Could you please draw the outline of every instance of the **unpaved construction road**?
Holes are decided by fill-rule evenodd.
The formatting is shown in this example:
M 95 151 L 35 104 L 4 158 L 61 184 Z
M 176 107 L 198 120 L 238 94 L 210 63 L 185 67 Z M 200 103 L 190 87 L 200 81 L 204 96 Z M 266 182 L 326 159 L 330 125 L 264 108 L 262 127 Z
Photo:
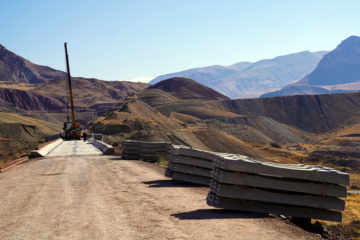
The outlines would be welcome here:
M 318 237 L 286 222 L 267 215 L 220 210 L 207 206 L 206 202 L 207 188 L 175 182 L 164 176 L 164 170 L 152 164 L 144 162 L 122 160 L 118 157 L 100 156 L 60 156 L 56 157 L 37 158 L 14 167 L 0 174 L 1 197 L 0 212 L 0 239 L 183 239 L 317 239 Z

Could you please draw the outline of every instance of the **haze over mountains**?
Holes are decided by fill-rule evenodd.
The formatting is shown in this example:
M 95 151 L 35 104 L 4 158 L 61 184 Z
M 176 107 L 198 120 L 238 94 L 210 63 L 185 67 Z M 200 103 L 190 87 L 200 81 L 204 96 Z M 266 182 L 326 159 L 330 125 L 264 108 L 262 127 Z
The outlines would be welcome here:
M 326 51 L 314 52 L 306 51 L 277 57 L 273 59 L 262 60 L 254 63 L 246 62 L 241 62 L 228 66 L 222 66 L 218 65 L 200 68 L 196 68 L 175 73 L 168 74 L 157 77 L 148 83 L 153 84 L 166 79 L 174 77 L 181 77 L 193 79 L 200 83 L 213 89 L 233 99 L 236 98 L 257 97 L 261 95 L 259 92 L 280 88 L 304 76 L 313 70 L 321 59 L 327 52 Z
M 360 91 L 360 37 L 355 36 L 351 36 L 340 43 L 337 48 L 325 55 L 314 70 L 305 77 L 294 83 L 286 86 L 279 91 L 268 93 L 261 96 L 263 97 L 269 97 L 280 96 L 297 95 L 314 94 L 337 93 Z

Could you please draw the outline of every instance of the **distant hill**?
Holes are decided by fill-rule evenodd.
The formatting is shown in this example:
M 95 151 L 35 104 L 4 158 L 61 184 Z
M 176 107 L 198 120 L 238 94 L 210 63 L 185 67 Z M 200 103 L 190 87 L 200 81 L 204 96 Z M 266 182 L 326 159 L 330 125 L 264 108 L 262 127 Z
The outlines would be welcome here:
M 36 93 L 14 89 L 0 88 L 0 111 L 5 112 L 13 112 L 17 109 L 23 110 L 38 111 L 46 111 L 50 110 L 55 111 L 66 111 L 66 105 L 58 100 L 54 98 Z
M 174 77 L 160 82 L 154 85 L 149 87 L 148 89 L 158 89 L 168 93 L 182 100 L 196 99 L 209 100 L 228 100 L 229 98 L 218 92 L 195 81 L 191 79 L 185 78 Z
M 338 93 L 360 91 L 360 37 L 355 36 L 351 36 L 340 43 L 337 48 L 325 55 L 314 70 L 309 74 L 295 83 L 286 86 L 280 90 L 262 95 L 261 97 L 286 96 L 293 95 L 315 94 Z
M 59 71 L 46 66 L 37 65 L 25 59 L 6 49 L 4 46 L 0 45 L 0 81 L 16 82 L 31 83 L 40 83 L 47 82 L 56 78 L 67 76 L 65 72 Z
M 230 66 L 222 66 L 218 65 L 201 68 L 196 68 L 175 73 L 168 74 L 157 77 L 148 83 L 155 84 L 163 80 L 175 77 L 181 77 L 193 79 L 200 83 L 213 89 L 231 98 L 243 98 L 257 92 L 265 91 L 271 89 L 280 88 L 304 76 L 313 70 L 326 52 L 312 52 L 306 51 L 277 57 L 273 59 L 262 60 L 255 63 L 245 62 L 236 63 Z M 251 96 L 254 97 L 260 96 L 260 93 Z
M 66 73 L 43 66 L 37 65 L 13 53 L 0 45 L 0 112 L 12 113 L 16 113 L 48 121 L 57 124 L 61 124 L 67 120 L 69 104 L 66 80 Z M 149 84 L 120 81 L 104 81 L 96 79 L 86 78 L 72 78 L 73 93 L 76 116 L 76 120 L 84 126 L 90 121 L 109 110 L 120 101 L 137 91 L 147 88 Z
M 145 83 L 130 82 L 124 81 L 105 81 L 92 78 L 72 78 L 72 87 L 73 91 L 74 103 L 77 107 L 86 107 L 88 108 L 95 105 L 110 103 L 114 105 L 124 98 L 137 91 L 147 88 L 149 85 Z M 67 80 L 66 78 L 58 78 L 51 81 L 43 84 L 39 84 L 34 88 L 30 91 L 42 94 L 51 96 L 58 99 L 64 103 L 68 103 L 67 96 L 66 84 Z
M 176 96 L 178 86 L 193 84 L 192 80 L 181 78 L 177 78 L 164 81 L 134 94 L 122 101 L 91 124 L 90 131 L 104 133 L 109 143 L 120 143 L 125 139 L 155 142 L 164 141 L 193 147 L 205 150 L 242 154 L 259 159 L 278 159 L 268 147 L 274 142 L 284 145 L 305 145 L 311 143 L 325 142 L 325 138 L 332 143 L 353 146 L 360 142 L 356 138 L 359 134 L 358 128 L 360 121 L 360 93 L 292 96 L 271 98 L 214 100 L 210 99 L 187 99 L 188 94 Z M 284 154 L 286 162 L 289 155 L 281 150 L 278 154 Z

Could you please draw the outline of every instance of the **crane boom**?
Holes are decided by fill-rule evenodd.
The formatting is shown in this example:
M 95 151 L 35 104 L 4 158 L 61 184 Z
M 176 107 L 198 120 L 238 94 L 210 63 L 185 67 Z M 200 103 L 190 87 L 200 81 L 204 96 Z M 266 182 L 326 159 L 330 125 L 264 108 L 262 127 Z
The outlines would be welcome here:
M 81 128 L 80 123 L 76 123 L 75 118 L 75 114 L 73 100 L 72 88 L 70 71 L 68 55 L 67 50 L 67 44 L 66 42 L 64 43 L 66 59 L 67 71 L 67 76 L 69 92 L 69 96 L 71 111 L 71 126 L 69 126 L 70 122 L 65 122 L 64 125 L 64 136 L 65 140 L 77 139 L 80 140 L 81 136 Z
M 73 102 L 72 87 L 71 83 L 71 79 L 69 63 L 67 49 L 67 43 L 65 42 L 64 44 L 66 57 L 67 73 L 67 77 L 69 89 L 70 103 L 71 110 L 72 126 L 75 127 L 75 114 Z

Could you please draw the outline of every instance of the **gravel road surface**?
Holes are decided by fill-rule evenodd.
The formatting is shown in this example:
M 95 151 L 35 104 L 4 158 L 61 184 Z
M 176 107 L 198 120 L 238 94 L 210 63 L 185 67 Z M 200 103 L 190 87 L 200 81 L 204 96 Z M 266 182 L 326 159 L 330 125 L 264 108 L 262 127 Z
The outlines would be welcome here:
M 220 210 L 207 206 L 206 202 L 207 188 L 172 181 L 164 176 L 164 170 L 153 164 L 139 161 L 128 161 L 112 156 L 59 156 L 55 157 L 36 158 L 0 173 L 1 198 L 0 211 L 0 239 L 153 239 L 317 239 L 318 236 L 307 232 L 298 227 L 265 214 L 258 214 Z

